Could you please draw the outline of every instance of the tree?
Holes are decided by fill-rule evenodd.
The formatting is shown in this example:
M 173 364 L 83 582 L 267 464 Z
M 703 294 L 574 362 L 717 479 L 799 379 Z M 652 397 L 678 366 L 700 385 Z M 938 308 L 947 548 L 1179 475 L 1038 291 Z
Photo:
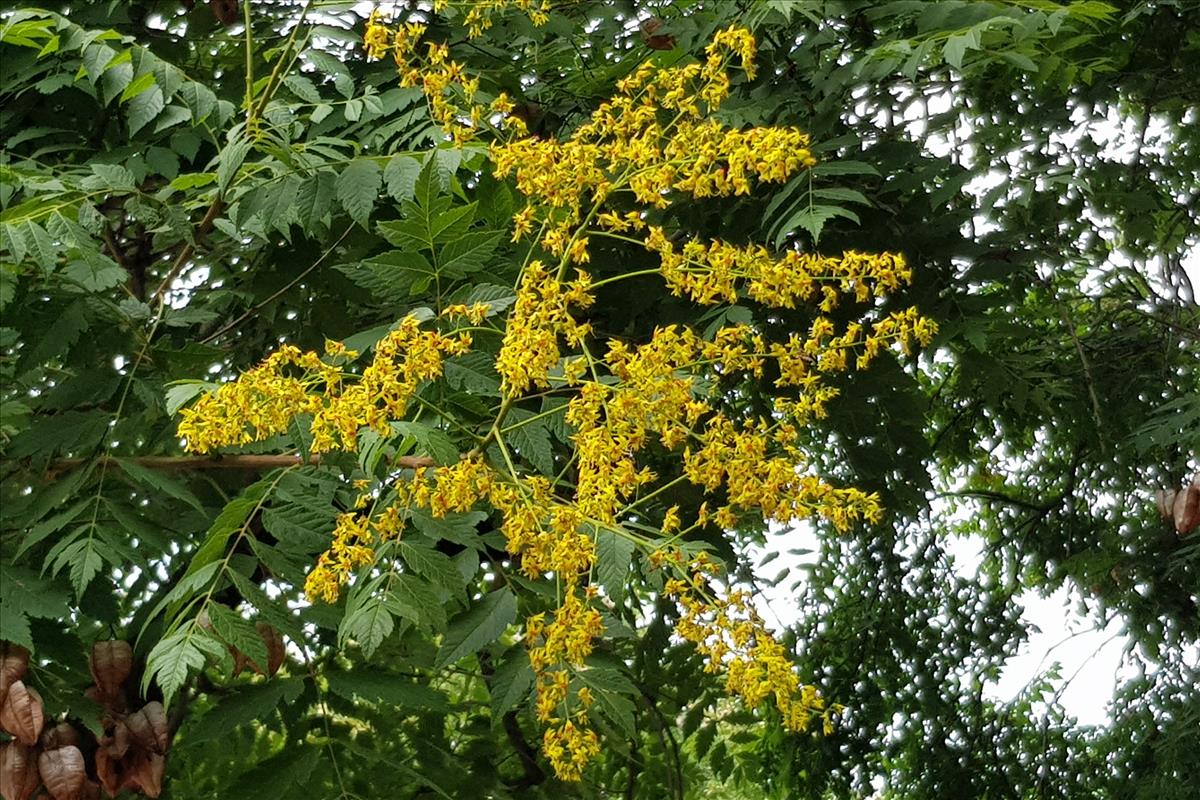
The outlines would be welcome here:
M 1198 237 L 1197 40 L 1162 35 L 1199 28 L 1189 3 L 1001 2 L 528 3 L 499 1 L 400 6 L 362 19 L 351 4 L 164 2 L 7 9 L 1 26 L 5 151 L 0 187 L 4 495 L 2 555 L 7 696 L 6 781 L 84 780 L 170 797 L 867 796 L 875 785 L 897 797 L 1188 797 L 1196 788 L 1198 570 L 1189 471 L 1196 471 L 1200 318 L 1182 261 Z M 1144 676 L 1123 684 L 1106 729 L 1080 727 L 1060 707 L 1052 674 L 1009 703 L 988 699 L 984 688 L 1028 634 L 1018 598 L 1066 584 L 1094 618 L 1123 617 Z M 772 632 L 753 600 L 766 575 L 747 556 L 769 527 L 808 519 L 819 536 L 820 560 L 796 582 L 796 623 Z M 962 575 L 946 554 L 954 536 L 975 537 L 985 552 L 979 575 Z M 1165 522 L 1154 505 L 1157 489 L 1179 491 Z M 1118 135 L 1132 129 L 1128 155 L 1091 137 Z

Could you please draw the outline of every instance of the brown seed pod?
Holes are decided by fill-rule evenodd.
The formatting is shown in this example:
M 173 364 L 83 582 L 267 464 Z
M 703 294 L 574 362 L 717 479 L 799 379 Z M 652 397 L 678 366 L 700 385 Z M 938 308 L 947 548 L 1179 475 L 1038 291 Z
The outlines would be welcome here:
M 659 50 L 673 50 L 676 44 L 676 40 L 674 36 L 663 31 L 665 25 L 664 21 L 658 18 L 650 18 L 640 23 L 640 33 L 642 40 L 650 49 Z
M 163 777 L 165 770 L 165 757 L 159 754 L 136 751 L 131 758 L 124 787 L 136 791 L 140 791 L 148 797 L 156 798 L 161 794 Z
M 78 746 L 79 742 L 78 734 L 74 727 L 68 723 L 64 722 L 52 727 L 48 727 L 41 733 L 40 742 L 43 750 L 51 750 L 66 746 Z
M 99 741 L 100 748 L 114 759 L 122 758 L 127 752 L 134 737 L 126 721 L 116 720 Z
M 1200 475 L 1197 475 L 1188 486 L 1178 492 L 1175 498 L 1173 506 L 1173 516 L 1177 533 L 1181 536 L 1185 536 L 1200 525 Z
M 1156 505 L 1163 520 L 1168 520 L 1172 518 L 1173 514 L 1173 506 L 1177 492 L 1173 489 L 1160 489 L 1155 492 Z
M 208 5 L 214 17 L 223 25 L 228 26 L 238 23 L 239 18 L 239 7 L 236 0 L 209 0 Z
M 27 670 L 29 655 L 27 648 L 5 641 L 0 643 L 0 704 L 2 704 L 9 687 L 12 683 L 23 678 Z
M 41 783 L 34 749 L 17 741 L 12 741 L 0 747 L 0 795 L 7 800 L 27 800 Z
M 103 747 L 95 752 L 95 765 L 97 777 L 105 793 L 111 797 L 117 796 L 124 786 L 126 779 L 126 770 L 124 761 L 109 755 Z
M 42 781 L 50 795 L 56 800 L 75 800 L 86 780 L 86 768 L 81 751 L 74 745 L 42 752 L 38 759 L 38 767 Z
M 98 686 L 90 686 L 84 690 L 84 695 L 90 700 L 104 707 L 109 713 L 123 713 L 126 709 L 126 701 L 123 692 L 119 692 L 114 695 L 110 695 Z
M 148 751 L 164 755 L 169 746 L 169 731 L 164 709 L 160 702 L 152 701 L 137 712 L 128 716 L 125 721 L 134 741 L 141 747 Z
M 96 641 L 92 647 L 89 665 L 94 681 L 104 694 L 113 698 L 118 695 L 122 686 L 131 673 L 133 664 L 133 652 L 128 642 L 117 640 Z
M 283 638 L 279 631 L 272 626 L 264 622 L 257 622 L 256 627 L 259 634 L 265 642 L 268 654 L 267 675 L 273 677 L 285 661 L 286 651 Z
M 89 779 L 85 782 L 83 787 L 78 795 L 78 800 L 101 800 L 101 788 L 98 783 Z
M 0 728 L 10 733 L 22 743 L 31 746 L 36 744 L 44 723 L 44 712 L 41 697 L 34 689 L 26 687 L 23 681 L 18 680 L 11 684 L 3 705 L 0 709 Z

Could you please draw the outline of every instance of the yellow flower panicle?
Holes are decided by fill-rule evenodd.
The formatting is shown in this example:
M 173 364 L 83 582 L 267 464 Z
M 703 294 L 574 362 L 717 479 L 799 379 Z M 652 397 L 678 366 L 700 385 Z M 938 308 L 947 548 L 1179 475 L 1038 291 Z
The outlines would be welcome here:
M 600 753 L 599 739 L 595 731 L 584 725 L 578 725 L 569 720 L 559 725 L 548 727 L 543 735 L 543 751 L 549 760 L 558 778 L 565 781 L 581 781 L 585 767 Z
M 784 726 L 793 731 L 806 731 L 815 720 L 820 719 L 825 733 L 831 732 L 833 716 L 844 707 L 827 703 L 814 686 L 802 684 L 788 655 L 767 629 L 746 592 L 735 590 L 720 598 L 709 594 L 709 580 L 719 575 L 719 568 L 702 552 L 685 564 L 681 553 L 659 555 L 658 562 L 671 564 L 684 575 L 666 581 L 665 592 L 679 603 L 682 614 L 675 631 L 707 658 L 706 671 L 724 672 L 727 693 L 740 697 L 747 706 L 755 709 L 768 700 L 772 700 L 781 715 Z
M 660 227 L 650 227 L 644 240 L 646 248 L 658 254 L 663 276 L 673 293 L 703 305 L 737 302 L 739 288 L 757 302 L 774 307 L 795 308 L 798 301 L 804 302 L 820 297 L 820 310 L 827 312 L 836 307 L 841 296 L 852 295 L 857 302 L 864 302 L 891 294 L 911 281 L 912 272 L 902 255 L 890 253 L 872 254 L 848 251 L 839 256 L 825 256 L 791 251 L 777 257 L 758 244 L 742 247 L 719 241 L 704 243 L 693 239 L 678 249 Z
M 220 447 L 242 445 L 284 433 L 298 414 L 313 414 L 311 452 L 320 453 L 336 449 L 355 450 L 359 430 L 365 427 L 386 434 L 391 421 L 403 419 L 409 399 L 421 383 L 441 376 L 444 357 L 465 354 L 472 344 L 468 333 L 448 334 L 421 329 L 418 319 L 407 317 L 377 344 L 373 361 L 354 382 L 345 379 L 339 366 L 323 361 L 318 354 L 287 345 L 232 382 L 200 397 L 190 408 L 182 409 L 178 431 L 190 452 L 205 453 Z M 352 355 L 338 344 L 326 348 L 337 361 Z
M 364 34 L 364 48 L 370 58 L 382 59 L 390 55 L 397 65 L 403 87 L 419 87 L 428 100 L 432 118 L 459 144 L 471 140 L 485 123 L 501 125 L 520 134 L 525 133 L 524 122 L 512 114 L 515 105 L 502 91 L 488 103 L 479 102 L 479 79 L 469 77 L 463 64 L 451 59 L 445 44 L 427 42 L 423 51 L 420 46 L 428 26 L 418 23 L 409 23 L 393 28 L 384 21 L 382 13 L 377 10 L 370 15 Z M 453 6 L 466 12 L 462 22 L 472 39 L 490 28 L 495 14 L 511 7 L 524 11 L 536 25 L 543 25 L 549 20 L 550 0 L 468 0 L 456 3 L 434 0 L 434 12 L 441 12 Z
M 516 302 L 509 316 L 502 346 L 496 364 L 505 394 L 511 397 L 518 396 L 532 387 L 545 387 L 549 385 L 548 374 L 561 358 L 559 338 L 576 347 L 590 331 L 588 324 L 575 322 L 570 308 L 586 309 L 594 301 L 589 291 L 590 277 L 582 271 L 576 281 L 564 283 L 553 277 L 539 260 L 526 264 L 518 290 Z
M 243 373 L 238 380 L 221 386 L 216 391 L 203 394 L 193 405 L 180 411 L 179 435 L 185 439 L 188 451 L 205 454 L 220 447 L 244 445 L 286 432 L 293 418 L 299 414 L 317 412 L 321 405 L 321 391 L 337 391 L 341 384 L 340 368 L 322 361 L 318 353 L 301 351 L 293 345 L 284 345 L 261 364 Z
M 758 183 L 782 183 L 815 163 L 806 133 L 791 127 L 726 128 L 711 116 L 731 92 L 733 68 L 754 79 L 755 40 L 736 26 L 717 33 L 700 62 L 667 68 L 646 64 L 619 82 L 616 93 L 565 140 L 529 138 L 513 101 L 503 94 L 490 100 L 444 44 L 422 41 L 427 29 L 421 23 L 390 27 L 375 12 L 363 37 L 370 58 L 394 58 L 403 84 L 423 89 L 434 119 L 460 142 L 490 128 L 505 132 L 489 150 L 497 177 L 512 176 L 528 202 L 513 218 L 513 241 L 532 236 L 557 265 L 531 258 L 522 270 L 496 362 L 504 403 L 490 434 L 458 463 L 406 472 L 338 518 L 331 547 L 319 557 L 304 586 L 308 597 L 333 602 L 353 573 L 374 560 L 378 544 L 399 535 L 412 508 L 440 517 L 482 506 L 495 510 L 514 565 L 528 578 L 555 577 L 560 605 L 526 620 L 524 639 L 536 678 L 538 719 L 544 724 L 543 751 L 559 778 L 576 782 L 599 752 L 599 738 L 588 722 L 593 695 L 580 677 L 604 629 L 591 576 L 596 564 L 595 532 L 602 528 L 652 547 L 624 525 L 636 516 L 641 524 L 658 512 L 637 506 L 663 481 L 642 463 L 651 444 L 678 453 L 682 479 L 725 499 L 686 525 L 677 506 L 662 512 L 661 533 L 675 539 L 702 525 L 737 526 L 747 515 L 782 522 L 819 515 L 841 530 L 883 514 L 877 495 L 833 486 L 806 472 L 801 429 L 824 416 L 837 391 L 824 383 L 830 374 L 867 366 L 884 350 L 928 344 L 937 328 L 913 308 L 884 315 L 875 302 L 910 282 L 912 274 L 902 255 L 849 252 L 836 256 L 783 252 L 719 241 L 677 243 L 651 221 L 677 199 L 745 196 Z M 381 341 L 360 376 L 342 373 L 354 354 L 331 342 L 324 357 L 288 346 L 184 411 L 180 432 L 194 452 L 257 441 L 285 432 L 298 414 L 312 414 L 313 450 L 354 449 L 363 428 L 387 434 L 423 383 L 441 378 L 444 360 L 471 348 L 470 332 L 427 330 L 410 316 Z M 818 718 L 828 732 L 837 709 L 802 681 L 742 590 L 714 597 L 710 587 L 719 570 L 702 554 L 689 561 L 678 551 L 655 551 L 649 561 L 677 572 L 665 587 L 683 611 L 676 630 L 708 659 L 708 670 L 724 672 L 726 689 L 753 708 L 771 700 L 790 730 L 805 730 Z M 808 331 L 770 342 L 753 325 L 726 325 L 707 338 L 684 326 L 664 326 L 640 344 L 613 340 L 597 349 L 581 312 L 592 306 L 591 241 L 601 237 L 642 245 L 658 258 L 658 271 L 671 293 L 703 306 L 749 299 L 775 309 L 811 304 L 819 310 Z M 507 408 L 531 391 L 551 388 L 571 393 L 564 418 L 572 427 L 573 487 L 518 470 L 501 425 Z M 473 38 L 490 28 L 495 14 L 514 7 L 541 24 L 548 4 L 542 0 L 433 1 L 435 13 L 458 5 L 458 20 Z M 765 417 L 731 415 L 722 408 L 731 386 L 773 375 L 775 407 Z M 446 306 L 437 324 L 481 325 L 492 309 L 481 303 Z M 863 317 L 839 330 L 828 315 L 845 297 L 869 307 Z
M 401 508 L 392 503 L 376 516 L 359 512 L 343 513 L 338 516 L 330 547 L 319 556 L 317 563 L 306 578 L 304 592 L 309 601 L 336 602 L 342 588 L 357 568 L 374 562 L 376 544 L 398 537 L 404 527 Z M 362 496 L 359 505 L 365 505 L 370 497 Z

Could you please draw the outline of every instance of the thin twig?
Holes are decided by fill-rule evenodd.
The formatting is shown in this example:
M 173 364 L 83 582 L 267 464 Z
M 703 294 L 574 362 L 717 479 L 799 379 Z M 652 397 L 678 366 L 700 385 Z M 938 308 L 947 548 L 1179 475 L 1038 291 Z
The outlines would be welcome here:
M 161 304 L 165 303 L 165 296 L 171 285 L 181 272 L 195 250 L 195 242 L 201 238 L 211 230 L 217 217 L 225 205 L 223 199 L 219 194 L 213 201 L 194 233 L 193 241 L 185 243 L 167 275 L 163 279 L 151 300 L 152 305 L 156 303 Z
M 325 250 L 315 262 L 278 290 L 217 331 L 201 340 L 200 344 L 207 344 L 236 327 L 287 292 L 324 262 L 328 257 L 346 237 L 354 227 L 353 222 L 330 247 Z

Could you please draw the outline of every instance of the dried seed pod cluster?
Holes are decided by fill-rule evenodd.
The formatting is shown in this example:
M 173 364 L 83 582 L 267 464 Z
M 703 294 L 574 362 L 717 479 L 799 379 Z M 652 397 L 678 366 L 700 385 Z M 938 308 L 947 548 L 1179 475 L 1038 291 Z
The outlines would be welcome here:
M 41 786 L 52 800 L 88 800 L 99 797 L 99 786 L 88 780 L 83 754 L 78 745 L 78 736 L 73 727 L 65 723 L 46 727 L 43 701 L 35 689 L 26 685 L 24 679 L 28 670 L 29 650 L 4 641 L 0 646 L 0 727 L 14 738 L 0 748 L 0 795 L 7 800 L 28 800 Z
M 1180 489 L 1159 490 L 1156 495 L 1158 509 L 1163 519 L 1173 521 L 1176 532 L 1182 538 L 1200 527 L 1200 473 L 1194 476 L 1189 484 Z
M 111 640 L 94 643 L 88 663 L 94 683 L 85 694 L 105 708 L 101 720 L 104 731 L 93 750 L 90 737 L 87 745 L 81 745 L 79 730 L 67 722 L 46 724 L 44 706 L 38 693 L 23 682 L 28 670 L 29 652 L 24 648 L 0 641 L 0 728 L 14 737 L 0 748 L 0 796 L 5 800 L 28 800 L 34 797 L 56 800 L 101 800 L 102 791 L 112 798 L 124 791 L 139 792 L 148 797 L 160 796 L 170 735 L 163 705 L 150 701 L 135 712 L 127 713 L 127 685 L 134 668 L 133 648 L 125 641 Z M 94 751 L 94 779 L 90 778 L 88 759 Z
M 114 796 L 125 790 L 140 792 L 148 797 L 158 797 L 161 791 L 170 736 L 164 708 L 158 701 L 149 702 L 136 711 L 128 713 L 125 685 L 133 670 L 133 654 L 128 642 L 112 640 L 94 643 L 89 666 L 95 685 L 88 690 L 89 696 L 105 707 L 103 719 L 104 734 L 100 737 L 95 755 L 95 771 L 100 784 L 108 795 Z

